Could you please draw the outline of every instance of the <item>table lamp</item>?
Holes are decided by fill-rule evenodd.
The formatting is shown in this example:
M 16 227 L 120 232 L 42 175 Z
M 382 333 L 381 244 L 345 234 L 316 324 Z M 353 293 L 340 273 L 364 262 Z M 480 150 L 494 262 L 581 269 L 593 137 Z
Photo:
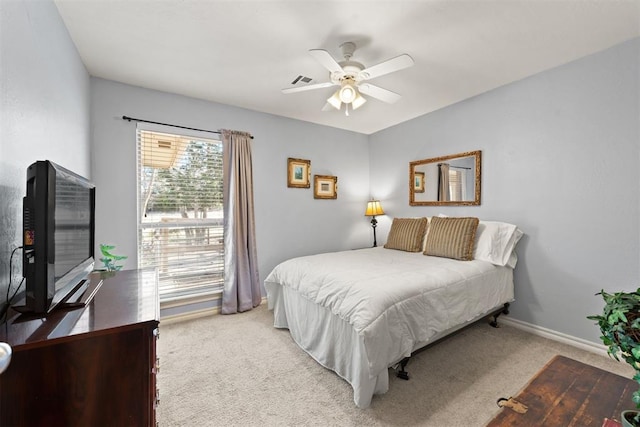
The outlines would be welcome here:
M 376 200 L 372 200 L 367 203 L 366 211 L 364 216 L 372 216 L 371 223 L 373 230 L 373 236 L 374 238 L 373 247 L 377 247 L 376 236 L 376 228 L 377 224 L 376 215 L 384 215 L 384 212 L 381 206 L 380 201 Z

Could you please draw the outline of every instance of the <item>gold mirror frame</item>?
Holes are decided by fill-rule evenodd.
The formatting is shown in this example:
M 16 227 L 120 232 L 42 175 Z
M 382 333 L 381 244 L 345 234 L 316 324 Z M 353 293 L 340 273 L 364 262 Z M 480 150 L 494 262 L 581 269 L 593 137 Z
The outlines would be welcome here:
M 481 195 L 481 151 L 477 150 L 433 158 L 413 161 L 409 163 L 409 204 L 412 206 L 449 206 L 472 205 L 480 205 Z M 471 175 L 475 177 L 474 192 L 474 200 L 449 201 L 429 200 L 416 200 L 416 195 L 428 195 L 428 190 L 429 186 L 425 186 L 425 176 L 425 171 L 415 171 L 421 165 L 437 164 L 441 162 L 449 161 L 465 157 L 474 157 L 474 170 Z

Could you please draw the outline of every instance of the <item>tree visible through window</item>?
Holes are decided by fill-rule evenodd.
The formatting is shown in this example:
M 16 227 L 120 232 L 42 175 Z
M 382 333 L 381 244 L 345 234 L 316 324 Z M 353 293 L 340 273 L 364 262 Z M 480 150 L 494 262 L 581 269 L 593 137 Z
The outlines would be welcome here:
M 140 268 L 157 267 L 161 302 L 214 293 L 222 289 L 224 273 L 223 199 L 222 143 L 216 140 L 197 138 L 180 135 L 138 130 L 138 178 L 139 190 L 138 263 Z

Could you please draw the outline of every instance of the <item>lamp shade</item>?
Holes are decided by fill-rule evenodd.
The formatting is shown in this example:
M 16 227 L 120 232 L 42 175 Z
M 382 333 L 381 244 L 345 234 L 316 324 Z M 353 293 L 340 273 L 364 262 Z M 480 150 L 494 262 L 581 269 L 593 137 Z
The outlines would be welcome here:
M 368 201 L 366 209 L 365 216 L 369 216 L 384 215 L 384 212 L 379 201 L 378 200 Z
M 327 101 L 330 105 L 339 110 L 340 110 L 342 103 L 340 99 L 339 94 L 340 90 L 337 90 L 331 97 L 327 99 Z
M 357 92 L 354 86 L 347 82 L 344 83 L 339 91 L 339 97 L 340 101 L 346 104 L 353 102 L 356 97 Z
M 363 105 L 366 101 L 366 99 L 359 94 L 361 93 L 356 93 L 356 98 L 353 100 L 352 105 L 353 111 Z

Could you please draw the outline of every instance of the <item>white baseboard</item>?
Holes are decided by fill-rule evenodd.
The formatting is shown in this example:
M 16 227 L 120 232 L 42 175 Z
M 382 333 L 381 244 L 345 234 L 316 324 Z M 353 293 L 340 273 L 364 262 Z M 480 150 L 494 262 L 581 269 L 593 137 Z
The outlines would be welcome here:
M 220 307 L 214 307 L 201 310 L 192 311 L 169 316 L 163 316 L 160 320 L 162 325 L 197 319 L 199 318 L 211 316 L 220 313 Z
M 215 306 L 217 307 L 208 308 L 200 310 L 196 310 L 185 313 L 181 313 L 176 315 L 169 316 L 165 316 L 161 318 L 161 323 L 166 325 L 173 323 L 196 319 L 209 316 L 220 314 L 221 310 L 221 306 Z M 261 301 L 260 305 L 265 304 L 267 300 L 264 296 Z
M 499 322 L 528 332 L 532 334 L 563 343 L 583 350 L 602 355 L 607 356 L 607 347 L 602 344 L 598 344 L 579 338 L 556 331 L 511 318 L 503 316 L 499 318 Z

